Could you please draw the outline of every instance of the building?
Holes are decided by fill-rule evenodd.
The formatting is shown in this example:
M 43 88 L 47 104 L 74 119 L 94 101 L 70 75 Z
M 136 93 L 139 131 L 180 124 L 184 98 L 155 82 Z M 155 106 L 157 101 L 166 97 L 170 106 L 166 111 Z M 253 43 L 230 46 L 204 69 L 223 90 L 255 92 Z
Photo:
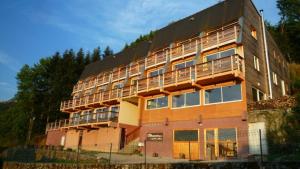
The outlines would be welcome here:
M 204 160 L 248 157 L 248 138 L 238 133 L 247 133 L 248 129 L 247 114 L 247 103 L 264 99 L 275 98 L 289 93 L 289 82 L 288 63 L 270 35 L 265 29 L 262 23 L 262 17 L 250 0 L 226 0 L 204 10 L 173 23 L 161 29 L 157 30 L 151 42 L 141 42 L 134 46 L 123 50 L 112 57 L 91 64 L 86 67 L 74 88 L 70 100 L 62 101 L 60 111 L 70 114 L 70 118 L 48 124 L 47 129 L 47 145 L 62 145 L 66 148 L 77 148 L 78 144 L 85 150 L 108 151 L 112 143 L 112 151 L 120 151 L 134 142 L 142 142 L 147 139 L 147 154 L 166 157 L 181 158 L 202 159 Z

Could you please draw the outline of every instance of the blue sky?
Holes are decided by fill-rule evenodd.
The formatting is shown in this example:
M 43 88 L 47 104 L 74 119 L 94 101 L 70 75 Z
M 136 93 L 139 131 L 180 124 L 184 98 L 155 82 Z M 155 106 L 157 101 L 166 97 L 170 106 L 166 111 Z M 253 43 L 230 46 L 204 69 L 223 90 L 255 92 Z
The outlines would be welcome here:
M 187 1 L 177 0 L 173 0 L 169 1 L 165 0 L 93 0 L 42 0 L 2 0 L 0 7 L 0 101 L 10 99 L 15 95 L 17 88 L 16 75 L 20 68 L 25 64 L 33 65 L 38 62 L 40 58 L 50 56 L 57 51 L 62 52 L 68 48 L 72 48 L 77 51 L 81 46 L 86 50 L 91 50 L 98 46 L 104 47 L 108 45 L 116 52 L 120 50 L 126 42 L 128 43 L 134 40 L 140 35 L 162 27 L 171 22 L 192 14 L 217 3 L 220 0 L 191 0 Z M 253 0 L 258 9 L 264 9 L 265 13 L 265 18 L 272 23 L 277 23 L 279 18 L 275 0 Z

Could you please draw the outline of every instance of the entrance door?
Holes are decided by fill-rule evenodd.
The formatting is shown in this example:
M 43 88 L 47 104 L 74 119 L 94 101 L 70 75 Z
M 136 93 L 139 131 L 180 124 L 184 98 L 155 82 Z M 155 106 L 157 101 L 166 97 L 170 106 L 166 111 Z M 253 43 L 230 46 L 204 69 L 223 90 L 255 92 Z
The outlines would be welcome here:
M 120 145 L 120 149 L 123 149 L 125 145 L 125 142 L 126 132 L 125 128 L 121 128 L 121 132 Z
M 174 131 L 173 148 L 173 157 L 176 158 L 183 158 L 188 159 L 195 160 L 199 159 L 199 147 L 200 149 L 199 142 L 199 135 L 198 130 L 176 130 Z
M 216 153 L 215 138 L 215 131 L 213 130 L 206 130 L 206 159 L 209 160 L 215 160 L 216 158 Z

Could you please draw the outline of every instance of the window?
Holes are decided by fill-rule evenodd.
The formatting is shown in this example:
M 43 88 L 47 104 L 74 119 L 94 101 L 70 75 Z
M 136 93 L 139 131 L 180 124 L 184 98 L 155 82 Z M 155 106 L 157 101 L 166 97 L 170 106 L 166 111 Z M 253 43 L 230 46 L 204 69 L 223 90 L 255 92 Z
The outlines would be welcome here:
M 285 96 L 286 95 L 286 91 L 285 84 L 284 80 L 281 80 L 281 84 L 282 96 Z
M 174 131 L 174 141 L 198 141 L 198 130 L 176 130 L 178 131 Z
M 205 104 L 207 104 L 223 102 L 237 101 L 242 99 L 241 92 L 241 85 L 239 84 L 236 85 L 228 86 L 218 88 L 210 89 L 205 91 Z
M 115 86 L 112 88 L 116 89 L 120 89 L 123 88 L 124 85 L 121 81 L 120 83 L 116 83 L 112 86 Z
M 235 157 L 237 154 L 237 148 L 236 133 L 236 129 L 234 128 L 228 128 L 224 129 L 219 129 L 218 132 L 218 138 L 219 156 L 222 157 Z
M 257 34 L 256 30 L 252 25 L 251 28 L 251 36 L 255 39 L 257 39 Z
M 163 73 L 163 69 L 162 68 L 157 70 L 156 70 L 149 73 L 149 77 L 154 77 L 162 74 Z
M 115 112 L 118 113 L 119 111 L 119 106 L 112 106 L 111 108 L 111 112 Z
M 277 74 L 274 72 L 272 72 L 273 82 L 275 85 L 278 85 Z
M 173 108 L 184 107 L 192 106 L 196 105 L 200 105 L 200 102 L 199 91 L 195 91 L 195 92 L 180 94 L 182 95 L 176 95 L 172 97 L 172 106 Z
M 192 60 L 193 61 L 188 61 L 181 63 L 175 65 L 174 68 L 176 70 L 184 68 L 189 67 L 193 65 L 194 65 L 194 61 Z
M 168 106 L 168 97 L 166 96 L 162 96 L 164 97 L 160 97 L 153 99 L 151 99 L 147 100 L 147 109 L 154 109 L 166 107 Z
M 211 129 L 205 130 L 206 137 L 205 138 L 205 143 L 206 145 L 205 156 L 207 160 L 214 160 L 222 158 L 232 157 L 236 157 L 237 155 L 237 142 L 236 137 L 237 139 L 237 133 L 235 128 L 220 128 L 218 129 Z
M 223 101 L 224 102 L 232 101 L 237 100 L 241 100 L 241 86 L 239 85 L 232 85 L 234 86 L 230 86 L 222 87 Z
M 258 71 L 260 71 L 259 61 L 258 57 L 254 56 L 253 58 L 255 59 L 253 59 L 254 63 L 254 68 Z
M 259 90 L 260 89 L 252 88 L 253 101 L 259 101 L 264 100 L 264 93 Z
M 230 49 L 228 50 L 212 54 L 205 57 L 207 62 L 210 61 L 221 58 L 231 56 L 235 54 L 235 49 Z

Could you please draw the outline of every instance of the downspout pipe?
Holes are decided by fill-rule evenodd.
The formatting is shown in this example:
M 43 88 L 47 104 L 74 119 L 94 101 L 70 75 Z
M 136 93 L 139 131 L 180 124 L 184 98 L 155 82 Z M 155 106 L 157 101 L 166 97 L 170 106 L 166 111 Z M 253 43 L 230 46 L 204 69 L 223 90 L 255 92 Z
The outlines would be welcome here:
M 267 41 L 266 34 L 265 25 L 264 21 L 263 10 L 260 10 L 261 18 L 261 23 L 263 31 L 263 35 L 264 49 L 266 63 L 267 69 L 268 81 L 269 97 L 271 99 L 273 98 L 272 87 L 271 74 L 269 60 L 268 50 Z

